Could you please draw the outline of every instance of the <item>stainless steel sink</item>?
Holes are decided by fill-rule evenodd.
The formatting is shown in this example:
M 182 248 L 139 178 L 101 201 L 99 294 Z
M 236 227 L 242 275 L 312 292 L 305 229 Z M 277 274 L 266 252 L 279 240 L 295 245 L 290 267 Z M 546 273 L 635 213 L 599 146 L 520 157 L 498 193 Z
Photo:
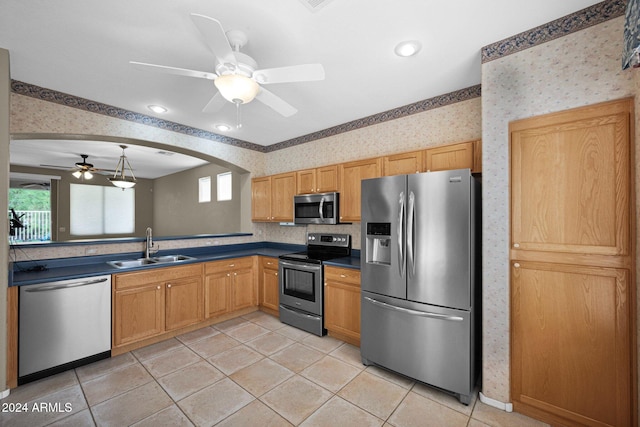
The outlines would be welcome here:
M 158 263 L 154 259 L 144 258 L 139 259 L 123 260 L 112 261 L 106 262 L 109 264 L 117 268 L 129 268 L 141 266 Z
M 153 260 L 158 263 L 177 262 L 181 261 L 192 260 L 196 258 L 194 258 L 189 256 L 181 255 L 163 255 L 165 256 L 161 256 L 150 258 Z
M 196 258 L 188 256 L 175 254 L 173 255 L 167 255 L 149 258 L 128 259 L 126 260 L 108 261 L 107 263 L 112 266 L 120 269 L 138 267 L 148 265 L 164 263 L 173 263 L 183 261 L 192 260 Z

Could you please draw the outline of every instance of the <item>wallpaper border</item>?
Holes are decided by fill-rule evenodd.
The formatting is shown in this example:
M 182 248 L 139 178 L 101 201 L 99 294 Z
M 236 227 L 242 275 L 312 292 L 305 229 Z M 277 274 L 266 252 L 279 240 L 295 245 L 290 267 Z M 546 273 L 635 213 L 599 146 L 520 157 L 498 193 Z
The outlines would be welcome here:
M 627 0 L 607 0 L 527 31 L 483 47 L 481 51 L 481 63 L 489 62 L 530 48 L 584 29 L 624 15 L 626 10 Z

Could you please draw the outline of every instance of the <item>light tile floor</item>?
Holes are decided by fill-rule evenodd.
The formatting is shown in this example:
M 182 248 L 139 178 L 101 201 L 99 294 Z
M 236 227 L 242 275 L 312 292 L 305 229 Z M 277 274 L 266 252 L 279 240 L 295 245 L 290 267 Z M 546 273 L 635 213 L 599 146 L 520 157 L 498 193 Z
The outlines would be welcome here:
M 546 426 L 540 422 L 515 413 L 510 414 L 485 405 L 475 397 L 469 406 L 462 405 L 452 396 L 381 369 L 362 366 L 358 348 L 330 337 L 318 337 L 281 323 L 276 318 L 259 311 L 115 357 L 78 368 L 13 389 L 8 397 L 1 401 L 0 425 L 5 426 L 194 426 L 394 426 L 399 427 L 424 426 Z

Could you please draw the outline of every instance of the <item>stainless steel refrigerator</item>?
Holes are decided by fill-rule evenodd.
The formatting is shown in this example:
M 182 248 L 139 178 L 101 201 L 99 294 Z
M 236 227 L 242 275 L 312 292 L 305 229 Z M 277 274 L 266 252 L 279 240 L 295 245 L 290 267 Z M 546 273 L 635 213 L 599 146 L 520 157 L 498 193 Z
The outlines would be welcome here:
M 462 403 L 469 404 L 477 378 L 480 330 L 480 225 L 480 184 L 471 174 L 469 169 L 463 169 L 362 180 L 361 219 L 361 354 L 363 363 L 379 365 L 422 382 L 455 393 Z

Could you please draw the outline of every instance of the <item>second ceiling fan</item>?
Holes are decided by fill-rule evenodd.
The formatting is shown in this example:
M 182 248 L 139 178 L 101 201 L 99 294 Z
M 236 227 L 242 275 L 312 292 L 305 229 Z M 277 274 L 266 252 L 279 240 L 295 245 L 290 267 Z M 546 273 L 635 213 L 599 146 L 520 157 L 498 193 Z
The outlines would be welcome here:
M 220 22 L 213 18 L 204 15 L 192 13 L 191 19 L 204 38 L 206 44 L 215 57 L 215 66 L 213 72 L 187 69 L 169 66 L 130 61 L 130 63 L 139 68 L 184 76 L 213 80 L 218 91 L 204 108 L 203 112 L 216 112 L 228 101 L 234 103 L 237 107 L 256 99 L 268 106 L 286 118 L 296 113 L 297 109 L 262 86 L 267 84 L 324 80 L 325 76 L 324 69 L 321 64 L 307 64 L 275 68 L 259 69 L 255 60 L 239 50 L 247 43 L 248 38 L 244 32 L 237 30 L 225 32 Z

